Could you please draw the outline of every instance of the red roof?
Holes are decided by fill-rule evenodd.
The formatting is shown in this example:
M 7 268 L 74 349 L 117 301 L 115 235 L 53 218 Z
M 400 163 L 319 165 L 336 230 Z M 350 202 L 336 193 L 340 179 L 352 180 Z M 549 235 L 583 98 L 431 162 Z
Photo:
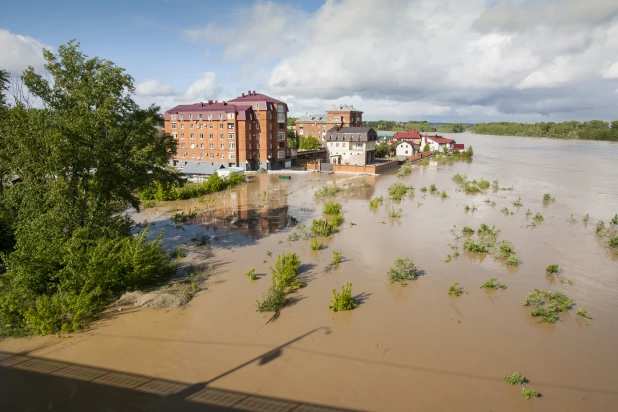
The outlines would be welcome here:
M 454 149 L 463 150 L 464 148 L 464 144 L 454 144 Z
M 266 95 L 260 93 L 256 93 L 254 91 L 249 94 L 244 93 L 240 96 L 234 99 L 230 100 L 230 102 L 238 103 L 247 102 L 260 102 L 264 101 L 265 102 L 279 104 L 283 102 Z
M 418 139 L 421 137 L 419 132 L 413 129 L 411 131 L 407 132 L 397 132 L 394 134 L 393 139 L 404 139 L 402 140 L 411 139 Z
M 455 140 L 451 139 L 440 137 L 436 135 L 437 136 L 427 136 L 426 138 L 431 140 L 439 144 L 448 144 L 454 142 L 454 141 Z

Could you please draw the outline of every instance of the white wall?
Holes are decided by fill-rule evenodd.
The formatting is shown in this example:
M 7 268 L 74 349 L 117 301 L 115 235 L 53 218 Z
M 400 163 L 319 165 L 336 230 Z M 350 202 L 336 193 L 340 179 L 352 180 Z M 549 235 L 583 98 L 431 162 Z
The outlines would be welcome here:
M 405 142 L 401 142 L 396 148 L 396 156 L 411 156 L 414 154 L 413 147 L 410 143 Z
M 327 148 L 332 162 L 335 163 L 332 159 L 334 156 L 341 155 L 341 164 L 360 165 L 366 165 L 366 157 L 367 151 L 375 151 L 376 141 L 371 141 L 369 142 L 327 142 Z

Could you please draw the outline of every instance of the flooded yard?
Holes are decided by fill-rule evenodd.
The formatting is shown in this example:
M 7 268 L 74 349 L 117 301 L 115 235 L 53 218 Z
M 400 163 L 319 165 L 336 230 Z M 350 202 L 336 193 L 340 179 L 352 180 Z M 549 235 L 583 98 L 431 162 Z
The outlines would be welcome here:
M 618 399 L 618 256 L 595 231 L 599 219 L 606 223 L 618 212 L 618 143 L 532 138 L 453 135 L 457 142 L 474 145 L 474 160 L 436 161 L 414 165 L 410 175 L 399 178 L 395 172 L 380 176 L 293 174 L 291 180 L 279 180 L 277 175 L 250 175 L 248 184 L 198 200 L 167 202 L 133 216 L 141 224 L 151 224 L 151 236 L 164 231 L 163 241 L 168 251 L 180 247 L 186 257 L 178 260 L 181 269 L 191 265 L 206 265 L 209 274 L 204 287 L 184 308 L 155 309 L 126 306 L 94 324 L 91 330 L 67 338 L 37 337 L 0 341 L 0 352 L 8 359 L 17 354 L 177 382 L 178 388 L 202 390 L 199 385 L 278 400 L 373 411 L 445 410 L 472 411 L 517 411 L 521 410 L 602 411 L 615 410 Z M 300 275 L 306 286 L 290 294 L 291 302 L 277 315 L 256 312 L 255 305 L 271 283 L 270 267 L 280 253 L 296 252 L 301 260 Z M 499 239 L 511 241 L 522 264 L 512 267 L 491 256 L 464 251 L 461 230 L 466 226 L 477 230 L 482 223 L 500 230 Z M 318 251 L 310 250 L 310 240 L 288 240 L 299 224 L 310 228 L 312 219 L 321 217 L 323 202 L 331 200 L 341 203 L 346 222 Z M 521 302 L 534 288 L 566 292 L 575 304 L 554 324 L 540 323 Z M 403 285 L 389 283 L 386 273 L 398 256 L 411 258 L 420 270 L 419 277 Z M 332 289 L 338 289 L 352 281 L 356 310 L 335 313 L 329 310 Z M 501 190 L 487 189 L 486 193 L 466 194 L 452 178 L 458 173 L 472 179 L 498 180 Z M 525 387 L 539 392 L 543 397 L 524 400 L 519 386 L 508 385 L 503 378 L 517 370 L 529 380 Z M 398 182 L 414 187 L 414 197 L 388 203 L 388 187 Z M 316 202 L 314 191 L 335 184 L 344 189 L 333 197 Z M 479 286 L 492 277 L 509 287 L 504 290 L 483 290 Z M 181 212 L 196 215 L 189 224 L 175 225 L 169 217 Z M 28 406 L 29 391 L 15 392 L 11 406 Z M 133 400 L 135 409 L 157 410 L 150 400 Z M 464 289 L 461 297 L 446 294 L 455 281 Z M 370 198 L 384 196 L 385 203 L 373 211 L 369 206 Z M 559 264 L 561 276 L 546 276 L 547 265 Z M 341 251 L 342 263 L 331 266 L 333 251 Z M 591 321 L 575 314 L 582 306 L 592 315 Z M 388 218 L 387 210 L 402 209 L 400 218 Z M 253 281 L 243 275 L 253 267 L 258 279 Z M 543 201 L 543 194 L 550 193 L 556 201 Z M 435 184 L 437 193 L 420 191 Z M 191 401 L 211 405 L 197 396 Z M 538 212 L 544 220 L 533 220 Z

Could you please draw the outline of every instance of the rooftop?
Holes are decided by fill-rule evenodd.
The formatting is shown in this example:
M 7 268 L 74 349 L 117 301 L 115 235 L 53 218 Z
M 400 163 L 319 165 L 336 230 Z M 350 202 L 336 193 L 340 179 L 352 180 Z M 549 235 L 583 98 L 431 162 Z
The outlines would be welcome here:
M 229 101 L 234 103 L 251 102 L 260 102 L 264 101 L 265 102 L 279 104 L 284 102 L 280 101 L 264 94 L 258 93 L 254 91 L 250 91 L 246 94 L 244 93 L 240 96 Z
M 317 122 L 326 121 L 326 115 L 327 114 L 324 113 L 320 114 L 308 114 L 301 116 L 298 117 L 296 121 L 298 122 L 307 121 L 313 121 Z
M 447 144 L 452 143 L 455 141 L 453 139 L 445 138 L 440 136 L 434 135 L 436 136 L 426 136 L 426 138 L 435 142 L 439 144 Z
M 420 139 L 421 136 L 419 132 L 413 129 L 408 132 L 396 132 L 394 135 L 394 139 Z
M 354 112 L 363 113 L 361 110 L 357 109 L 354 108 L 353 105 L 341 104 L 337 105 L 332 109 L 328 111 L 350 111 Z

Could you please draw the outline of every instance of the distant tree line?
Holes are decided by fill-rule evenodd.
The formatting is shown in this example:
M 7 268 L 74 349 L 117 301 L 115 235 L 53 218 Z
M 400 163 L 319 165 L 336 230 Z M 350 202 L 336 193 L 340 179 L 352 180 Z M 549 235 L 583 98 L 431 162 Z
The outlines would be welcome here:
M 406 122 L 402 122 L 387 120 L 380 120 L 376 121 L 368 121 L 364 122 L 364 126 L 373 128 L 374 130 L 399 131 L 409 131 L 412 129 L 422 132 L 456 133 L 464 132 L 467 128 L 463 125 L 458 123 L 452 123 L 433 125 L 426 121 L 411 120 Z
M 558 123 L 551 122 L 527 123 L 502 122 L 484 123 L 479 123 L 472 126 L 471 131 L 478 134 L 484 134 L 506 136 L 525 136 L 548 137 L 574 139 L 618 141 L 618 120 L 612 121 L 611 124 L 600 120 L 592 120 L 587 122 L 569 121 Z

